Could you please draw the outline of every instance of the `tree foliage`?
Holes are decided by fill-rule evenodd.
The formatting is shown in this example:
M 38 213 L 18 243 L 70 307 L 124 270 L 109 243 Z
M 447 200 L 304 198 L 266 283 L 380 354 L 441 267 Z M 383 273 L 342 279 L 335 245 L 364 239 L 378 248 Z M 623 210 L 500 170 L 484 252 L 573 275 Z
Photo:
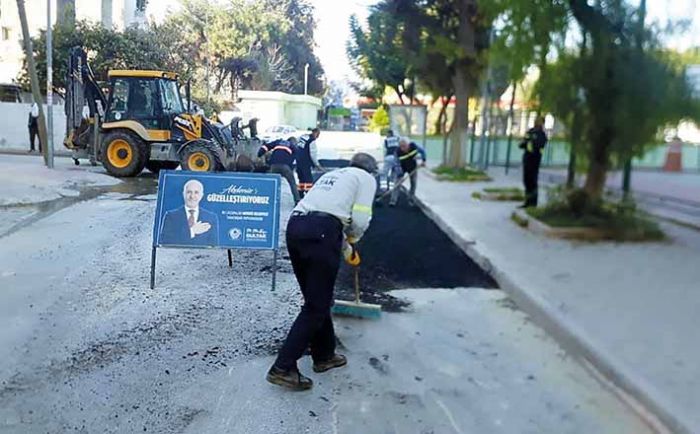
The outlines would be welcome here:
M 86 50 L 97 79 L 103 81 L 107 81 L 107 72 L 111 69 L 154 69 L 167 70 L 179 73 L 185 79 L 191 77 L 196 67 L 195 61 L 177 49 L 180 36 L 172 29 L 165 27 L 155 27 L 145 30 L 131 28 L 121 32 L 105 28 L 101 25 L 79 20 L 75 25 L 55 25 L 53 31 L 53 40 L 54 86 L 60 91 L 65 85 L 69 49 L 75 46 L 83 46 Z M 39 78 L 45 92 L 46 74 L 46 31 L 41 31 L 40 35 L 32 40 Z M 20 74 L 19 81 L 25 87 L 30 86 L 25 60 L 25 66 Z
M 347 53 L 353 68 L 368 84 L 359 86 L 360 94 L 381 99 L 386 87 L 392 89 L 402 104 L 406 104 L 407 96 L 414 94 L 414 85 L 407 89 L 408 81 L 411 75 L 411 64 L 405 54 L 401 37 L 403 23 L 396 17 L 388 13 L 380 6 L 372 6 L 367 22 L 367 30 L 363 29 L 356 16 L 350 18 L 351 37 L 347 42 Z
M 497 17 L 495 24 L 495 35 L 490 54 L 498 63 L 508 65 L 508 82 L 518 82 L 524 78 L 528 68 L 534 64 L 543 64 L 551 50 L 553 42 L 564 39 L 569 21 L 569 15 L 565 0 L 496 0 L 483 3 L 490 15 Z
M 387 0 L 379 4 L 384 12 L 396 17 L 404 23 L 402 37 L 405 53 L 426 84 L 436 93 L 442 93 L 447 96 L 454 93 L 456 101 L 454 122 L 447 165 L 453 168 L 464 167 L 466 146 L 468 137 L 468 100 L 475 92 L 486 64 L 485 54 L 489 44 L 489 34 L 493 18 L 476 0 Z
M 268 0 L 253 2 L 242 0 L 230 0 L 222 7 L 218 7 L 205 0 L 184 0 L 184 11 L 172 18 L 186 24 L 189 34 L 199 37 L 212 65 L 218 66 L 217 84 L 218 88 L 230 81 L 231 69 L 225 66 L 238 65 L 248 65 L 236 79 L 244 87 L 256 90 L 274 90 L 301 94 L 304 89 L 305 65 L 309 64 L 309 93 L 321 94 L 324 87 L 324 72 L 319 60 L 315 55 L 313 37 L 315 26 L 312 7 L 305 0 Z
M 63 86 L 69 48 L 80 44 L 87 50 L 94 71 L 99 79 L 106 80 L 108 69 L 159 69 L 178 72 L 183 80 L 193 79 L 196 94 L 204 94 L 206 74 L 208 68 L 220 86 L 230 87 L 234 84 L 258 90 L 275 90 L 296 93 L 304 92 L 304 66 L 309 63 L 309 93 L 321 95 L 325 86 L 323 68 L 314 53 L 313 33 L 315 28 L 312 8 L 306 0 L 266 0 L 258 2 L 243 0 L 229 0 L 222 6 L 203 0 L 181 0 L 181 11 L 170 15 L 160 25 L 152 24 L 147 29 L 129 28 L 122 32 L 105 28 L 98 24 L 84 21 L 59 23 L 53 28 L 54 44 L 54 82 L 57 89 Z M 46 57 L 45 31 L 34 39 L 34 49 L 41 82 L 45 83 Z M 27 73 L 23 71 L 20 77 L 20 83 L 28 83 Z
M 562 65 L 564 77 L 572 88 L 582 89 L 578 100 L 582 101 L 582 128 L 584 151 L 588 161 L 588 167 L 585 190 L 594 200 L 600 197 L 605 184 L 606 174 L 615 160 L 624 161 L 643 152 L 652 141 L 660 128 L 688 116 L 697 116 L 697 101 L 692 99 L 692 92 L 682 69 L 660 50 L 658 38 L 654 32 L 641 25 L 630 6 L 621 0 L 600 0 L 597 6 L 591 6 L 584 0 L 568 0 L 570 10 L 577 23 L 590 40 L 590 47 L 577 55 L 566 65 Z

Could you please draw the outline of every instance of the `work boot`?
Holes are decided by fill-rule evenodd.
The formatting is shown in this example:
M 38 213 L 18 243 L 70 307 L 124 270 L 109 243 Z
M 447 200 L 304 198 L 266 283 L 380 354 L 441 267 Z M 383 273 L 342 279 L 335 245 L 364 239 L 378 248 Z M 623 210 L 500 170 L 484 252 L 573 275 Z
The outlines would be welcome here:
M 268 372 L 266 378 L 268 382 L 296 391 L 308 390 L 312 388 L 313 384 L 312 380 L 300 373 L 297 369 L 287 370 L 280 369 L 273 365 Z
M 335 354 L 329 359 L 325 361 L 319 362 L 314 362 L 313 367 L 313 372 L 319 373 L 327 371 L 331 369 L 343 366 L 347 364 L 347 360 L 345 356 L 339 354 Z

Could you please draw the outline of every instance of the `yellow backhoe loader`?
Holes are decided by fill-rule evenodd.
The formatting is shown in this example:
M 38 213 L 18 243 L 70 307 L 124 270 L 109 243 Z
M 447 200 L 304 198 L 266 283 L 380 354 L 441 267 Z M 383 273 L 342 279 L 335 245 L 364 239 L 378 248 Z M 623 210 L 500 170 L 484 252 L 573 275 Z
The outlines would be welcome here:
M 171 72 L 144 70 L 110 70 L 106 93 L 97 82 L 87 60 L 87 55 L 81 47 L 74 47 L 70 52 L 66 88 L 67 134 L 63 144 L 72 151 L 74 161 L 78 164 L 80 159 L 88 159 L 94 164 L 101 162 L 110 175 L 121 177 L 136 177 L 145 168 L 155 173 L 162 169 L 174 169 L 181 165 L 183 169 L 195 171 L 253 171 L 263 165 L 256 156 L 261 143 L 258 138 L 255 118 L 248 126 L 251 137 L 246 137 L 239 125 L 240 119 L 236 119 L 228 126 L 207 119 L 204 115 L 193 113 L 188 82 L 185 102 L 180 93 L 177 75 Z

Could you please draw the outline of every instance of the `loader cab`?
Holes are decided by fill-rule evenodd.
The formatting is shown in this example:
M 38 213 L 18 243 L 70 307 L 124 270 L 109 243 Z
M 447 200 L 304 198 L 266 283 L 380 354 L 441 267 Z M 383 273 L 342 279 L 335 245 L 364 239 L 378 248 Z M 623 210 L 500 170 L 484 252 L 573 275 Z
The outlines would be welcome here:
M 178 89 L 177 78 L 176 74 L 160 71 L 109 71 L 109 95 L 105 117 L 105 127 L 109 128 L 111 123 L 126 123 L 135 122 L 141 125 L 148 132 L 154 131 L 161 132 L 170 130 L 173 118 L 177 115 L 185 112 L 185 108 Z M 161 134 L 154 134 L 154 138 L 163 135 Z

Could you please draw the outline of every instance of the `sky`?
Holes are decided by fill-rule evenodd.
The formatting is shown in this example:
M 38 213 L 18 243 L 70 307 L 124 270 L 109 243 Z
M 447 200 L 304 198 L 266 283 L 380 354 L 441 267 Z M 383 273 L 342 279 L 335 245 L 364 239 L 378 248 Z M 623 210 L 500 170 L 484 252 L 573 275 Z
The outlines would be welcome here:
M 316 9 L 317 27 L 315 38 L 318 45 L 317 50 L 317 55 L 321 61 L 329 82 L 334 80 L 341 81 L 347 78 L 355 80 L 356 76 L 351 69 L 349 62 L 346 56 L 346 43 L 350 35 L 349 20 L 351 15 L 356 14 L 361 22 L 365 21 L 368 14 L 368 6 L 377 3 L 377 0 L 310 0 Z
M 317 30 L 315 36 L 317 44 L 316 52 L 323 65 L 328 81 L 343 81 L 357 79 L 351 68 L 345 53 L 345 47 L 350 33 L 348 21 L 352 14 L 356 14 L 362 22 L 367 18 L 367 7 L 375 3 L 379 0 L 309 0 L 316 9 Z M 694 45 L 700 45 L 700 0 L 647 0 L 648 16 L 649 20 L 660 21 L 664 23 L 671 19 L 692 19 L 695 29 L 682 36 L 673 36 L 667 40 L 667 44 L 673 48 L 684 49 Z M 151 0 L 148 4 L 148 14 L 157 17 L 164 17 L 169 9 L 177 5 L 178 0 Z M 629 0 L 633 3 L 639 0 Z
M 683 35 L 678 35 L 667 38 L 667 43 L 670 47 L 678 49 L 686 49 L 692 46 L 696 46 L 700 45 L 700 1 L 696 0 L 647 0 L 648 14 L 649 19 L 660 21 L 662 23 L 667 23 L 669 19 L 675 20 L 684 19 L 692 21 L 692 29 Z

